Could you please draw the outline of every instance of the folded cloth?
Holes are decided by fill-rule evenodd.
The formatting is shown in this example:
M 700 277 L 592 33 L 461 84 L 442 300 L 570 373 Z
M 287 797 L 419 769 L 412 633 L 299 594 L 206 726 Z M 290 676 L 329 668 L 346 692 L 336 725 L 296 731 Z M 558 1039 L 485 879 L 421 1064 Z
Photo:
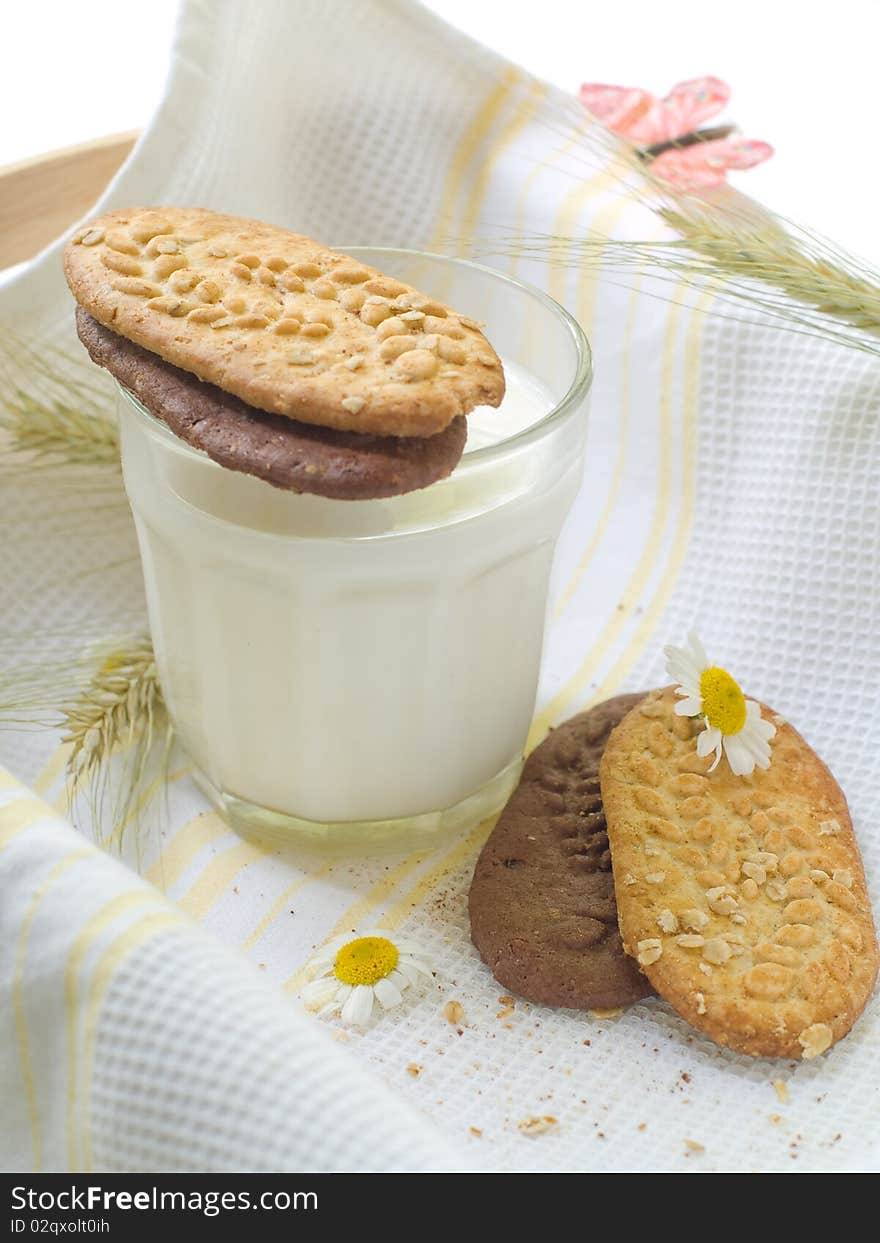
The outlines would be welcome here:
M 4 1124 L 0 1132 L 0 1165 L 4 1170 L 297 1171 L 440 1171 L 461 1168 L 461 1159 L 429 1121 L 388 1092 L 375 1075 L 298 1013 L 241 958 L 228 952 L 133 872 L 88 842 L 40 800 L 0 769 L 0 995 L 0 1094 L 4 1102 Z
M 192 1 L 184 5 L 167 91 L 157 115 L 97 209 L 143 203 L 194 203 L 286 224 L 339 246 L 369 243 L 498 254 L 491 262 L 548 290 L 578 316 L 591 338 L 597 362 L 584 483 L 560 542 L 535 735 L 598 698 L 663 681 L 661 649 L 696 623 L 713 656 L 798 725 L 833 767 L 848 795 L 876 900 L 880 875 L 880 837 L 873 818 L 879 764 L 872 734 L 879 680 L 880 384 L 873 358 L 804 336 L 711 315 L 712 297 L 639 279 L 635 287 L 510 251 L 511 233 L 652 238 L 664 234 L 606 137 L 566 98 L 404 0 Z M 120 865 L 95 854 L 56 823 L 37 819 L 0 852 L 0 1012 L 5 1017 L 3 1099 L 16 1124 L 4 1128 L 5 1161 L 19 1168 L 437 1168 L 449 1162 L 506 1170 L 868 1169 L 876 1163 L 880 1114 L 874 1055 L 880 1022 L 876 1003 L 829 1056 L 793 1067 L 732 1057 L 695 1035 L 658 1001 L 610 1019 L 517 1004 L 513 1012 L 469 943 L 464 899 L 485 826 L 447 847 L 379 860 L 292 859 L 238 840 L 204 802 L 181 765 L 171 774 L 164 829 L 145 806 L 141 833 L 125 829 L 123 860 L 165 892 L 169 906 Z M 15 610 L 0 640 L 1 661 L 69 656 L 72 642 L 144 625 L 136 545 L 115 473 L 92 471 L 93 497 L 47 473 L 6 473 L 0 496 L 3 582 L 14 584 Z M 314 948 L 339 931 L 377 924 L 415 936 L 428 951 L 437 980 L 345 1046 L 358 1057 L 356 1073 L 319 1020 L 301 1021 L 293 1004 Z M 55 246 L 0 293 L 0 321 L 40 350 L 72 340 L 72 313 Z M 63 755 L 44 734 L 0 735 L 4 763 L 47 796 L 58 797 Z M 584 76 L 601 77 L 601 48 L 585 49 Z M 403 1115 L 403 1102 L 431 1119 L 444 1139 Z M 442 1017 L 447 1000 L 460 1002 L 464 1021 L 454 1026 Z M 784 1106 L 770 1083 L 786 1081 Z M 242 949 L 261 974 L 239 964 Z

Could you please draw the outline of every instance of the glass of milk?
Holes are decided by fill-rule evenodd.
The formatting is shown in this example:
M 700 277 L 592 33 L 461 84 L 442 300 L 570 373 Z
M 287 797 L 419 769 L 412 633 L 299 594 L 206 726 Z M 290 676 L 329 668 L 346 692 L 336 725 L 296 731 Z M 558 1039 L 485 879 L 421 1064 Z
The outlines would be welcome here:
M 119 399 L 124 477 L 138 532 L 152 634 L 163 691 L 175 728 L 212 800 L 241 832 L 361 851 L 433 842 L 435 835 L 465 830 L 502 806 L 518 778 L 538 685 L 550 570 L 557 538 L 582 477 L 591 358 L 587 341 L 573 317 L 543 293 L 483 266 L 411 251 L 357 247 L 340 249 L 477 319 L 504 363 L 508 391 L 501 407 L 473 411 L 464 457 L 450 477 L 418 492 L 385 500 L 339 501 L 282 491 L 256 478 L 227 470 L 176 437 L 124 389 Z

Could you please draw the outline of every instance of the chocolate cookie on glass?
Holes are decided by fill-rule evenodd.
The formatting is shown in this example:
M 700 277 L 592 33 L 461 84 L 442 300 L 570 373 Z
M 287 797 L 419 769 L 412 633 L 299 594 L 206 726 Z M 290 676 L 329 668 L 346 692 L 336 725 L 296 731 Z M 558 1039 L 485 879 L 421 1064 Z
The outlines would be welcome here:
M 90 353 L 175 433 L 228 468 L 252 474 L 282 488 L 351 500 L 393 496 L 424 487 L 450 474 L 465 448 L 467 414 L 479 406 L 499 406 L 506 389 L 501 361 L 474 321 L 407 284 L 302 235 L 267 224 L 195 208 L 164 207 L 111 211 L 80 228 L 64 250 L 65 275 L 79 305 L 78 330 Z
M 374 436 L 311 425 L 259 411 L 216 386 L 204 382 L 104 327 L 80 306 L 75 313 L 78 334 L 94 362 L 104 367 L 171 431 L 227 469 L 253 475 L 279 488 L 344 500 L 371 499 L 398 495 L 428 486 L 451 473 L 462 455 L 467 434 L 465 417 L 457 416 L 444 430 L 429 437 Z

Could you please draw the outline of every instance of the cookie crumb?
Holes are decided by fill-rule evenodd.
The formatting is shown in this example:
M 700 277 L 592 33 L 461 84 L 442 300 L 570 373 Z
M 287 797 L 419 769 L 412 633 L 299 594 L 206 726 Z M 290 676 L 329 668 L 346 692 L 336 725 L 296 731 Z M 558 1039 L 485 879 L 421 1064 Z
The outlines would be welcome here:
M 647 1122 L 642 1122 L 637 1125 L 637 1130 L 641 1132 L 645 1131 L 647 1127 Z
M 481 1129 L 474 1126 L 471 1126 L 469 1129 L 470 1133 L 476 1137 L 482 1137 L 483 1133 Z
M 461 1003 L 456 1000 L 448 1000 L 443 1008 L 443 1014 L 448 1023 L 452 1025 L 458 1025 L 464 1021 L 465 1013 Z
M 783 1104 L 787 1103 L 788 1099 L 788 1091 L 786 1082 L 780 1079 L 772 1080 L 772 1086 L 776 1093 L 779 1102 Z
M 406 1065 L 406 1071 L 411 1077 L 418 1078 L 422 1072 L 423 1067 L 416 1063 L 412 1062 Z
M 691 1154 L 698 1155 L 705 1152 L 705 1145 L 687 1138 L 685 1138 L 684 1143 L 687 1155 Z
M 816 1023 L 802 1031 L 798 1037 L 798 1041 L 803 1050 L 802 1056 L 805 1061 L 820 1055 L 828 1049 L 833 1042 L 833 1036 L 832 1029 L 825 1023 Z
M 524 1119 L 518 1123 L 518 1130 L 523 1134 L 529 1136 L 536 1136 L 544 1133 L 558 1125 L 558 1121 L 553 1115 L 546 1115 L 542 1116 L 535 1116 Z
M 499 1019 L 505 1019 L 515 1011 L 515 1000 L 512 996 L 506 995 L 499 997 L 499 1002 L 504 1008 L 495 1015 Z

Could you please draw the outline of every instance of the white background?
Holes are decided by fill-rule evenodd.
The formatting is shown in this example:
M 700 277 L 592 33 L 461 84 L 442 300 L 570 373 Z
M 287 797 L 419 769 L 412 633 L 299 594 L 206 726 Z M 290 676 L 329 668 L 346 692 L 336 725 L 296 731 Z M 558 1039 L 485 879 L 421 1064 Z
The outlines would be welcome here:
M 661 94 L 680 79 L 712 72 L 732 83 L 735 98 L 730 113 L 748 136 L 766 139 L 778 149 L 771 163 L 733 178 L 737 185 L 777 210 L 832 235 L 838 241 L 878 262 L 876 147 L 880 126 L 876 102 L 877 57 L 880 46 L 880 0 L 727 0 L 538 0 L 431 0 L 431 9 L 540 75 L 573 92 L 584 79 L 643 86 Z M 22 0 L 4 5 L 3 65 L 0 78 L 0 165 L 98 136 L 144 126 L 161 92 L 178 0 Z M 257 11 L 262 0 L 237 0 Z M 326 0 L 330 3 L 356 5 L 360 0 Z

